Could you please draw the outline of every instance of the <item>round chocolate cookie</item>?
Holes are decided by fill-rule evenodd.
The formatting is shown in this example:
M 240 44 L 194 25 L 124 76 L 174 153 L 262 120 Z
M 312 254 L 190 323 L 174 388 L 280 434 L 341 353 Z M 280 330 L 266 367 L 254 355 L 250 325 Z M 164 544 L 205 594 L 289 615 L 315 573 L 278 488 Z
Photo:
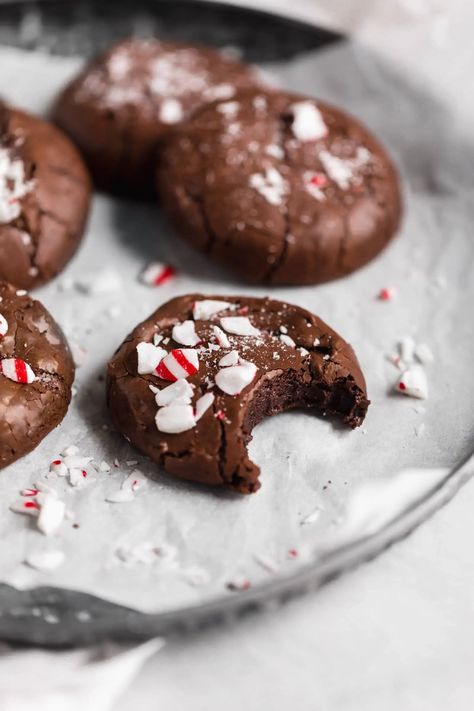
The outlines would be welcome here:
M 72 143 L 53 125 L 23 112 L 8 107 L 0 102 L 0 278 L 24 289 L 29 289 L 50 280 L 61 271 L 77 249 L 83 233 L 90 203 L 90 180 L 83 161 Z
M 254 85 L 257 78 L 255 69 L 240 63 L 215 50 L 198 46 L 147 39 L 128 39 L 117 44 L 93 61 L 67 86 L 58 99 L 54 113 L 55 120 L 77 143 L 88 163 L 97 186 L 115 192 L 142 196 L 153 195 L 158 146 L 173 125 L 187 118 L 197 107 L 220 98 L 231 98 L 237 90 Z
M 158 182 L 163 205 L 180 233 L 191 245 L 232 269 L 244 279 L 257 283 L 300 285 L 328 281 L 350 273 L 376 256 L 393 236 L 399 224 L 401 205 L 397 174 L 384 149 L 363 125 L 339 109 L 315 100 L 285 93 L 254 90 L 240 93 L 230 101 L 220 101 L 202 109 L 172 133 L 162 156 Z
M 67 412 L 71 397 L 71 388 L 74 377 L 74 364 L 66 341 L 60 329 L 46 309 L 39 303 L 9 284 L 0 281 L 0 469 L 33 450 L 53 428 L 59 424 Z
M 316 412 L 334 417 L 354 428 L 362 423 L 369 405 L 364 378 L 351 346 L 316 316 L 302 308 L 266 298 L 204 296 L 194 294 L 176 298 L 163 305 L 130 334 L 109 363 L 107 383 L 108 404 L 115 426 L 134 445 L 171 474 L 179 478 L 230 488 L 241 493 L 252 493 L 259 488 L 259 468 L 248 458 L 247 447 L 253 427 L 266 417 L 294 408 L 313 408 Z

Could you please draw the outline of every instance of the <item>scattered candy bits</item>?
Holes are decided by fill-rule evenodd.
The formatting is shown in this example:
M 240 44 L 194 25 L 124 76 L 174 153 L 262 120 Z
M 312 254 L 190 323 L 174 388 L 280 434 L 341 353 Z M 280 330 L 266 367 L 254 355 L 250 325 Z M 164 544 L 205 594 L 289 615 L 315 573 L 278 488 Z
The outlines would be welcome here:
M 418 366 L 413 366 L 402 373 L 396 385 L 396 390 L 401 393 L 408 396 L 420 399 L 426 399 L 428 396 L 428 387 L 426 374 L 422 368 Z
M 0 338 L 4 337 L 7 334 L 8 330 L 8 323 L 4 316 L 0 313 Z
M 381 301 L 392 301 L 398 294 L 398 289 L 395 287 L 384 287 L 378 292 L 377 299 Z
M 157 262 L 154 262 L 147 265 L 140 275 L 140 281 L 148 286 L 154 287 L 161 286 L 170 280 L 175 276 L 176 272 L 174 267 Z

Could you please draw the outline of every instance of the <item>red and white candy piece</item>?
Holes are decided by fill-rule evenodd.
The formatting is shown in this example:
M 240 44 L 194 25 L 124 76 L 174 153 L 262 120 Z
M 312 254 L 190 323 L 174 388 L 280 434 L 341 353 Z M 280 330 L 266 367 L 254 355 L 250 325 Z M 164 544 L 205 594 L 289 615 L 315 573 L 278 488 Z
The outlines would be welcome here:
M 396 384 L 396 390 L 401 393 L 408 396 L 419 399 L 426 399 L 428 396 L 428 386 L 425 372 L 420 366 L 413 366 L 402 373 Z
M 0 338 L 1 338 L 7 334 L 8 330 L 8 323 L 4 316 L 0 313 Z
M 175 324 L 172 330 L 172 337 L 177 343 L 188 346 L 195 346 L 199 344 L 201 339 L 199 337 L 196 333 L 194 321 L 190 320 L 183 321 L 185 322 Z
M 252 382 L 255 377 L 257 369 L 254 363 L 243 360 L 237 365 L 222 368 L 217 374 L 215 378 L 216 385 L 225 393 L 233 396 L 238 394 L 247 386 Z
M 165 433 L 176 434 L 192 429 L 196 423 L 194 412 L 192 405 L 182 405 L 172 404 L 159 409 L 155 418 L 156 425 L 158 430 Z
M 174 349 L 163 358 L 156 369 L 156 372 L 159 377 L 170 381 L 175 381 L 181 378 L 186 378 L 198 372 L 199 368 L 199 364 L 198 355 L 196 351 L 192 349 Z
M 293 117 L 292 130 L 295 137 L 302 142 L 319 140 L 327 135 L 328 130 L 321 113 L 313 103 L 309 101 L 302 101 L 293 104 L 290 108 Z
M 138 470 L 133 470 L 122 483 L 120 488 L 106 497 L 106 501 L 112 503 L 127 503 L 133 501 L 136 492 L 148 483 L 146 477 Z
M 140 280 L 146 285 L 155 287 L 163 285 L 173 277 L 176 272 L 175 268 L 159 262 L 153 262 L 144 269 L 140 276 Z
M 303 179 L 306 189 L 312 197 L 320 201 L 327 199 L 323 190 L 328 184 L 328 178 L 324 173 L 307 171 L 303 175 Z
M 161 407 L 173 404 L 190 404 L 193 394 L 194 389 L 192 385 L 187 382 L 184 378 L 179 378 L 175 382 L 161 390 L 157 390 L 155 397 L 157 405 Z
M 49 472 L 58 476 L 65 477 L 68 473 L 68 468 L 62 459 L 57 459 L 52 461 L 49 467 Z
M 223 348 L 230 348 L 231 346 L 230 340 L 223 330 L 217 326 L 213 326 L 213 332 L 216 338 L 217 343 Z
M 384 287 L 378 292 L 377 299 L 381 301 L 392 301 L 398 294 L 398 289 L 395 287 Z
M 237 316 L 235 317 L 224 317 L 220 319 L 221 326 L 226 332 L 234 335 L 247 336 L 256 336 L 260 335 L 260 331 L 252 325 L 248 317 L 242 316 Z
M 31 367 L 23 360 L 15 358 L 7 358 L 0 360 L 0 373 L 12 381 L 23 384 L 31 384 L 37 379 Z
M 157 367 L 159 364 L 167 354 L 166 350 L 151 343 L 141 342 L 136 347 L 138 360 L 137 372 L 140 374 L 151 374 L 156 372 Z
M 193 318 L 196 320 L 209 320 L 218 313 L 225 310 L 235 309 L 236 306 L 226 301 L 207 299 L 205 300 L 195 302 L 193 306 Z

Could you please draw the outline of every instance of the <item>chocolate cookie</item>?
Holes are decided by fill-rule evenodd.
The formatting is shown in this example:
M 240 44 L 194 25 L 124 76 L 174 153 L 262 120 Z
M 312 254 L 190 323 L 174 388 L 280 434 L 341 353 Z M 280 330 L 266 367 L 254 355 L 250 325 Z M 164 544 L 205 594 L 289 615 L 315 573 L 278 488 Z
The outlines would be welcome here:
M 204 296 L 194 294 L 176 298 L 162 306 L 130 334 L 109 363 L 107 385 L 108 403 L 115 426 L 130 442 L 175 477 L 214 485 L 225 486 L 241 493 L 251 493 L 259 488 L 259 469 L 248 457 L 246 448 L 255 425 L 268 416 L 294 408 L 312 408 L 317 412 L 334 417 L 354 428 L 362 423 L 369 405 L 364 378 L 351 346 L 316 316 L 302 308 L 266 298 Z
M 67 343 L 60 329 L 46 309 L 39 303 L 10 285 L 0 281 L 0 469 L 34 449 L 52 429 L 58 425 L 66 414 L 71 397 L 71 387 L 74 377 L 74 367 Z
M 67 86 L 58 99 L 54 113 L 55 120 L 73 139 L 81 149 L 90 167 L 97 186 L 116 192 L 141 196 L 153 195 L 158 145 L 173 125 L 187 118 L 193 110 L 207 102 L 232 97 L 237 89 L 252 86 L 256 80 L 255 70 L 211 49 L 198 46 L 147 39 L 129 39 L 119 43 L 90 63 L 72 83 Z
M 60 272 L 75 252 L 82 236 L 88 212 L 90 199 L 90 180 L 82 159 L 70 141 L 53 125 L 23 112 L 8 107 L 0 103 L 0 278 L 24 289 L 29 289 L 50 280 Z
M 384 149 L 363 125 L 338 108 L 307 98 L 283 92 L 244 91 L 230 101 L 220 101 L 202 109 L 172 133 L 162 156 L 158 182 L 163 204 L 179 232 L 191 245 L 232 269 L 244 279 L 257 283 L 300 285 L 328 281 L 352 272 L 375 257 L 393 236 L 399 223 L 401 208 L 397 174 Z

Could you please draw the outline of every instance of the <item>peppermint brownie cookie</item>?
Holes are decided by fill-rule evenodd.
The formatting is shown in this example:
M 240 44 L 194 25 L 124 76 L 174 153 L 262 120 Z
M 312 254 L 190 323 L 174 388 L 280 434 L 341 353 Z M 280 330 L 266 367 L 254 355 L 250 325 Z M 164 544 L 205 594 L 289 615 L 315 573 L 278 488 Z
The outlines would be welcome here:
M 56 127 L 35 117 L 0 103 L 0 280 L 5 280 L 27 290 L 48 281 L 60 272 L 77 249 L 83 233 L 90 203 L 90 180 L 82 160 L 74 146 Z
M 58 99 L 54 114 L 55 120 L 77 143 L 90 167 L 97 186 L 116 192 L 141 196 L 153 194 L 157 150 L 161 141 L 173 125 L 187 118 L 192 111 L 204 103 L 233 96 L 236 90 L 254 85 L 256 78 L 255 70 L 209 48 L 147 39 L 129 39 L 119 43 L 90 63 L 74 81 L 66 87 Z
M 259 488 L 259 469 L 248 457 L 246 448 L 255 425 L 268 416 L 294 408 L 310 408 L 338 419 L 354 429 L 362 423 L 369 405 L 364 378 L 351 346 L 316 316 L 302 308 L 266 298 L 204 296 L 194 294 L 176 298 L 163 305 L 131 333 L 109 363 L 107 385 L 108 403 L 115 426 L 134 445 L 172 475 L 184 479 L 230 488 L 241 493 L 252 493 Z
M 324 282 L 350 273 L 374 258 L 392 238 L 399 224 L 401 208 L 397 174 L 385 150 L 363 125 L 339 109 L 312 99 L 280 92 L 255 91 L 243 92 L 230 101 L 221 101 L 200 110 L 187 122 L 176 129 L 163 152 L 158 181 L 163 204 L 179 232 L 191 245 L 232 269 L 240 276 L 255 283 L 298 285 Z
M 0 281 L 0 469 L 34 449 L 52 429 L 58 425 L 66 414 L 71 397 L 71 388 L 74 377 L 74 367 L 67 343 L 60 329 L 45 308 L 37 301 L 10 285 Z

